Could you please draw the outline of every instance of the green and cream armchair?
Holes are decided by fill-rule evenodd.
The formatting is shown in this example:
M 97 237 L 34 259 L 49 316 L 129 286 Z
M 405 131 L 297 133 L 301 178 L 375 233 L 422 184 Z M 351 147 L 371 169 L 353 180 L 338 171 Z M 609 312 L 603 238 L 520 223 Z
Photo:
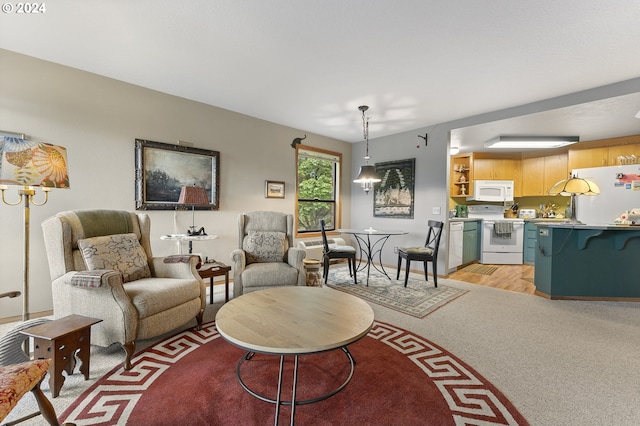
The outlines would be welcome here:
M 244 293 L 280 286 L 306 286 L 306 277 L 303 262 L 306 255 L 304 250 L 293 246 L 293 216 L 286 213 L 266 211 L 256 211 L 239 214 L 238 223 L 239 232 L 238 247 L 231 254 L 234 282 L 234 298 Z
M 124 364 L 125 371 L 131 368 L 131 358 L 135 351 L 135 341 L 159 336 L 195 320 L 194 325 L 201 326 L 206 300 L 206 287 L 196 269 L 199 259 L 195 256 L 185 256 L 153 257 L 149 238 L 150 232 L 150 220 L 147 214 L 110 210 L 78 210 L 62 212 L 45 220 L 42 225 L 52 284 L 54 316 L 58 318 L 73 314 L 99 318 L 104 320 L 92 327 L 92 343 L 103 347 L 120 342 L 126 353 Z

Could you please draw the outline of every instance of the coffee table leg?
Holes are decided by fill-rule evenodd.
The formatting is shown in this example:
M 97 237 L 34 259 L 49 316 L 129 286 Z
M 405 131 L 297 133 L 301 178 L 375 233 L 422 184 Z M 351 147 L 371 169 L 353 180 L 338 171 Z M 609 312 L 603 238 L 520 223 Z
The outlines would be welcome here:
M 298 364 L 299 358 L 296 354 L 294 361 L 294 369 L 292 394 L 291 405 L 291 414 L 290 425 L 293 426 L 294 424 L 294 419 L 296 403 L 296 394 L 297 382 Z
M 281 396 L 282 388 L 282 381 L 284 361 L 284 356 L 280 356 L 279 372 L 278 379 L 276 406 L 274 426 L 277 426 L 278 424 L 280 408 L 282 404 Z

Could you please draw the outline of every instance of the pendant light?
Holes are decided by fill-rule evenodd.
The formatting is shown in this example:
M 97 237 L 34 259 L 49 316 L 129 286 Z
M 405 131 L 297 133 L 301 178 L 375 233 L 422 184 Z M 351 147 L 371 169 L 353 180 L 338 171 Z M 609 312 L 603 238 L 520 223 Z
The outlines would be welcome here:
M 365 165 L 361 166 L 358 176 L 354 181 L 354 183 L 360 183 L 363 190 L 367 193 L 373 188 L 373 184 L 381 181 L 376 172 L 374 165 L 368 165 L 370 159 L 369 152 L 368 125 L 368 118 L 365 120 L 365 113 L 369 107 L 365 105 L 363 105 L 357 108 L 362 112 L 363 132 L 363 137 L 366 141 L 366 146 Z

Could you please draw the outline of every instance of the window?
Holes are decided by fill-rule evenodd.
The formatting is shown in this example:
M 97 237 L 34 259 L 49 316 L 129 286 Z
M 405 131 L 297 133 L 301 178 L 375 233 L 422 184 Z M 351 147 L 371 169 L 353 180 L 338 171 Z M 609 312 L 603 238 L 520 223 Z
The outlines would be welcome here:
M 297 203 L 297 215 L 296 224 L 297 234 L 307 234 L 320 232 L 319 220 L 324 218 L 326 230 L 332 230 L 339 226 L 339 180 L 342 154 L 323 150 L 302 145 L 296 145 L 297 159 L 297 179 L 296 183 Z

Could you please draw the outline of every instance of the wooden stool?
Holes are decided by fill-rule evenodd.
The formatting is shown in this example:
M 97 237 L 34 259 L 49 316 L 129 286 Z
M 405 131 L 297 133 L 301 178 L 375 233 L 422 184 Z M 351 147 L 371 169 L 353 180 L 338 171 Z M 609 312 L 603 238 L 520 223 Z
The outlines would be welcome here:
M 207 264 L 212 266 L 210 268 L 198 270 L 200 277 L 204 279 L 209 278 L 210 280 L 210 304 L 213 304 L 213 295 L 214 277 L 225 275 L 225 302 L 228 302 L 229 298 L 229 274 L 231 267 L 219 262 L 211 264 Z
M 34 338 L 34 356 L 38 359 L 52 359 L 52 363 L 49 369 L 49 383 L 52 397 L 57 397 L 65 380 L 62 372 L 66 371 L 69 375 L 73 373 L 76 363 L 75 354 L 81 362 L 80 371 L 84 376 L 85 380 L 89 380 L 90 340 L 90 327 L 94 324 L 102 321 L 101 319 L 86 317 L 78 315 L 71 315 L 66 317 L 48 322 L 44 324 L 21 330 L 22 333 Z

